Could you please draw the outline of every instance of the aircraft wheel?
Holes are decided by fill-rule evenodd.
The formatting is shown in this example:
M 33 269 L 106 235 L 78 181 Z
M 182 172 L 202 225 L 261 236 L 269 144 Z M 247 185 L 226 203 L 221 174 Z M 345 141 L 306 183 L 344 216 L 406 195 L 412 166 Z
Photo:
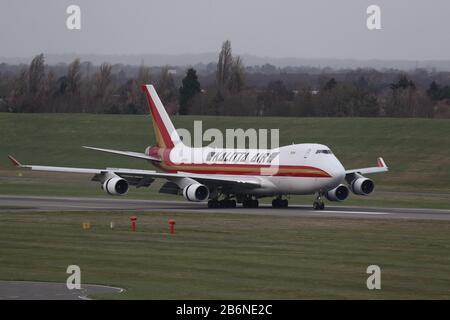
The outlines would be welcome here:
M 243 201 L 243 207 L 246 208 L 257 208 L 259 204 L 257 200 L 248 199 Z
M 214 199 L 208 201 L 208 208 L 219 208 L 220 206 L 220 202 L 216 200 L 212 200 Z
M 316 210 L 324 210 L 325 208 L 325 204 L 322 202 L 315 201 L 313 204 L 313 209 Z
M 225 199 L 220 201 L 220 207 L 225 208 L 232 208 L 236 207 L 236 201 L 234 200 L 229 199 Z
M 320 203 L 316 201 L 314 201 L 313 205 L 313 209 L 316 210 L 320 210 Z
M 272 207 L 274 208 L 278 208 L 279 206 L 279 199 L 277 198 L 275 199 L 273 199 L 272 202 Z
M 272 201 L 272 207 L 277 208 L 284 208 L 288 207 L 288 200 L 286 199 L 277 198 Z

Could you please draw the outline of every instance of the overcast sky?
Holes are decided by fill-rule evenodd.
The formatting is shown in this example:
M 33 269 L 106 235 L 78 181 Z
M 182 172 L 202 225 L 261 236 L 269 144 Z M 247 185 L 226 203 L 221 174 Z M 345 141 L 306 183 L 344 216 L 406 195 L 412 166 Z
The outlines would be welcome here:
M 423 60 L 430 59 L 450 59 L 450 0 L 311 0 L 307 1 L 295 0 L 126 0 L 117 1 L 106 0 L 0 0 L 0 57 L 31 56 L 40 52 L 49 53 L 141 54 L 146 53 L 163 53 L 172 54 L 217 52 L 223 40 L 230 38 L 234 52 L 241 54 L 247 53 L 259 56 L 316 58 L 397 59 Z M 71 3 L 81 6 L 81 31 L 71 31 L 66 28 L 66 9 Z M 366 26 L 366 8 L 371 4 L 380 5 L 382 30 L 369 31 Z

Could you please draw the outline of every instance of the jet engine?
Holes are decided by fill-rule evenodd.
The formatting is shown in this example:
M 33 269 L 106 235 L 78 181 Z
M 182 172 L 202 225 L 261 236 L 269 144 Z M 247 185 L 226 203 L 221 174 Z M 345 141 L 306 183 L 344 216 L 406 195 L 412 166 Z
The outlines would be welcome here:
M 342 184 L 340 184 L 340 185 L 333 189 L 328 191 L 325 193 L 325 197 L 330 201 L 341 201 L 345 200 L 348 196 L 349 195 L 349 191 L 348 187 Z
M 199 184 L 192 184 L 185 187 L 182 192 L 185 199 L 189 201 L 196 201 L 194 202 L 204 201 L 208 199 L 209 195 L 209 190 L 205 185 Z
M 102 185 L 102 189 L 106 191 L 108 194 L 113 195 L 124 195 L 128 192 L 129 186 L 128 182 L 126 180 L 119 177 L 112 177 L 104 182 Z
M 358 178 L 352 181 L 350 186 L 353 193 L 359 195 L 367 195 L 373 192 L 374 188 L 374 182 L 370 179 L 361 176 L 361 177 Z

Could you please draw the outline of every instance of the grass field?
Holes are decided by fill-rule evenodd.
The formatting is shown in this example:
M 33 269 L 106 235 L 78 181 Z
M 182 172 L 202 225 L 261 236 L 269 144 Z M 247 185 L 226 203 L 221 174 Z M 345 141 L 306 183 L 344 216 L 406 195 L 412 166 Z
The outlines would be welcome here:
M 0 202 L 0 280 L 35 280 L 65 282 L 67 265 L 74 264 L 81 266 L 83 283 L 107 284 L 126 288 L 125 294 L 112 296 L 104 295 L 96 298 L 265 299 L 338 298 L 381 299 L 450 298 L 450 223 L 444 221 L 322 218 L 257 216 L 216 213 L 139 213 L 137 233 L 130 232 L 128 217 L 135 212 L 34 212 L 2 207 Z M 368 197 L 352 197 L 343 205 L 450 208 L 450 121 L 419 119 L 347 119 L 195 117 L 174 117 L 176 127 L 191 129 L 194 120 L 204 119 L 204 128 L 280 128 L 280 144 L 316 142 L 328 145 L 348 169 L 375 164 L 376 157 L 382 155 L 390 167 L 390 173 L 373 176 L 377 185 L 375 195 Z M 0 114 L 0 194 L 10 194 L 107 197 L 89 176 L 32 172 L 13 168 L 5 155 L 12 154 L 25 163 L 85 167 L 115 167 L 146 168 L 147 164 L 137 160 L 85 150 L 79 147 L 85 145 L 139 151 L 155 142 L 149 116 L 41 114 Z M 382 272 L 382 290 L 372 292 L 366 288 L 366 267 L 373 264 L 380 265 Z M 158 194 L 158 182 L 150 188 L 132 189 L 128 196 L 136 198 L 183 200 L 179 197 Z M 176 235 L 168 234 L 168 218 L 176 219 Z M 312 197 L 291 197 L 293 203 L 311 204 Z M 92 226 L 91 230 L 82 230 L 82 223 L 89 221 Z M 113 231 L 108 227 L 111 220 L 117 225 Z
M 130 232 L 128 213 L 85 212 L 41 213 L 0 211 L 0 280 L 35 280 L 65 282 L 67 265 L 80 265 L 83 283 L 107 284 L 126 288 L 126 292 L 120 295 L 104 295 L 96 298 L 179 299 L 295 299 L 311 298 L 404 299 L 428 298 L 450 299 L 450 223 L 443 221 L 426 221 L 285 217 L 209 214 L 177 214 L 153 213 L 138 215 L 138 232 Z M 366 268 L 373 263 L 381 268 L 381 291 L 366 289 Z M 170 217 L 176 219 L 176 234 L 169 235 L 167 222 Z M 91 222 L 91 230 L 82 230 L 82 222 Z M 116 223 L 114 231 L 109 228 L 110 220 Z
M 390 173 L 373 176 L 377 186 L 375 194 L 370 197 L 352 197 L 344 204 L 371 206 L 388 206 L 450 208 L 450 120 L 425 119 L 345 118 L 293 118 L 215 117 L 179 116 L 173 118 L 176 127 L 192 129 L 194 120 L 203 120 L 203 130 L 214 127 L 223 130 L 227 128 L 280 128 L 280 145 L 293 143 L 316 142 L 328 145 L 347 168 L 375 165 L 376 157 L 383 156 L 390 167 Z M 126 150 L 140 151 L 155 142 L 150 116 L 118 115 L 59 114 L 14 114 L 0 113 L 0 194 L 70 195 L 97 196 L 103 195 L 96 184 L 87 181 L 87 177 L 63 176 L 52 174 L 37 174 L 13 169 L 5 155 L 12 154 L 25 163 L 87 167 L 115 167 L 146 168 L 148 164 L 138 160 L 81 149 L 81 144 Z M 129 197 L 144 198 L 175 198 L 157 193 L 157 188 L 153 187 L 148 190 L 131 190 Z M 311 203 L 311 197 L 293 197 L 290 202 L 301 203 Z

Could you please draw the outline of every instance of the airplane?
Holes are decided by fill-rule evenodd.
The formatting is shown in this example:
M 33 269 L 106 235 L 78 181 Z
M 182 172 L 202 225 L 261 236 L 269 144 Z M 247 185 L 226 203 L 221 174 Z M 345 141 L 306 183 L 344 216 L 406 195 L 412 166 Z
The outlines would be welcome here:
M 372 193 L 375 185 L 373 181 L 363 175 L 387 172 L 388 167 L 382 158 L 378 158 L 377 166 L 357 169 L 347 170 L 327 146 L 313 143 L 294 144 L 270 149 L 228 149 L 208 147 L 192 148 L 184 144 L 171 121 L 153 85 L 142 85 L 141 87 L 147 98 L 156 138 L 156 145 L 147 147 L 143 153 L 84 146 L 88 149 L 145 160 L 161 171 L 114 168 L 98 169 L 29 165 L 23 165 L 11 155 L 7 155 L 15 166 L 39 171 L 92 174 L 92 181 L 100 182 L 102 189 L 110 195 L 118 196 L 127 194 L 130 186 L 141 187 L 149 187 L 155 179 L 163 179 L 167 180 L 158 192 L 182 195 L 187 201 L 207 202 L 209 208 L 235 207 L 240 202 L 244 208 L 257 208 L 259 204 L 258 199 L 265 197 L 273 197 L 272 206 L 276 208 L 288 208 L 288 195 L 317 195 L 313 203 L 313 210 L 325 210 L 323 197 L 331 201 L 344 201 L 349 195 L 350 191 L 356 195 L 368 195 Z M 192 161 L 192 155 L 196 156 L 196 161 Z

